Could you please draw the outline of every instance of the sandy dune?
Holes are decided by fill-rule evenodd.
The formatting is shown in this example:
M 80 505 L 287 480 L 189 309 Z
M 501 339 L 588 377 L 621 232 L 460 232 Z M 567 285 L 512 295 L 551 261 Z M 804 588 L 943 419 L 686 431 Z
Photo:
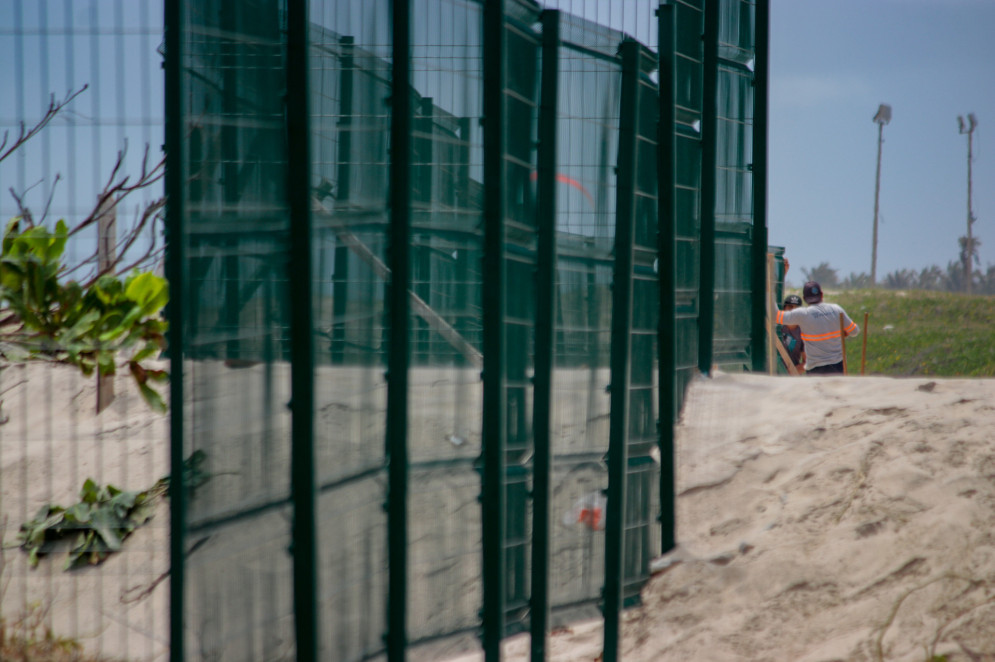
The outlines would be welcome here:
M 622 649 L 625 662 L 672 660 L 780 660 L 803 662 L 894 660 L 921 662 L 937 654 L 952 662 L 995 659 L 995 380 L 777 377 L 720 374 L 693 382 L 678 431 L 678 548 L 656 562 L 657 572 L 643 592 L 643 605 L 624 614 Z M 86 476 L 140 489 L 167 472 L 165 419 L 150 417 L 140 400 L 124 398 L 97 420 L 90 414 L 92 383 L 81 379 L 7 370 L 2 373 L 4 410 L 11 420 L 0 427 L 0 508 L 7 519 L 4 541 L 11 543 L 16 525 L 47 500 L 68 503 Z M 61 573 L 59 560 L 29 572 L 22 553 L 8 548 L 4 555 L 3 609 L 9 615 L 44 598 L 52 606 L 45 618 L 59 633 L 83 640 L 90 650 L 137 659 L 162 659 L 166 652 L 166 582 L 142 595 L 169 566 L 165 514 L 129 541 L 126 552 L 93 572 Z M 550 638 L 551 659 L 560 661 L 596 660 L 601 652 L 601 623 L 592 620 L 556 630 Z M 528 640 L 518 636 L 506 642 L 506 660 L 527 660 Z M 477 652 L 458 659 L 480 660 Z
M 659 571 L 643 592 L 643 606 L 624 615 L 623 658 L 626 662 L 673 660 L 776 660 L 814 662 L 876 660 L 922 661 L 945 655 L 947 660 L 995 660 L 995 380 L 892 379 L 875 377 L 813 378 L 720 375 L 693 383 L 679 429 L 678 548 L 658 561 Z M 596 660 L 602 635 L 599 623 L 583 623 L 557 632 L 550 638 L 554 660 Z M 527 640 L 509 641 L 508 659 L 526 659 Z

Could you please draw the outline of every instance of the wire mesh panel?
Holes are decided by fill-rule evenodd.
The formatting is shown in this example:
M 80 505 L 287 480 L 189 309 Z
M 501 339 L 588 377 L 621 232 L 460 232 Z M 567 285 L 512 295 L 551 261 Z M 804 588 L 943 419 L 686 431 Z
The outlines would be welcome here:
M 186 659 L 271 660 L 294 655 L 289 505 L 290 443 L 287 283 L 288 220 L 284 106 L 280 91 L 286 87 L 286 6 L 278 0 L 263 0 L 255 3 L 198 2 L 190 4 L 182 22 L 186 96 L 181 101 L 181 121 L 188 159 L 184 203 L 188 213 L 186 243 L 188 282 L 186 295 L 185 400 L 185 455 L 201 454 L 201 470 L 210 477 L 201 484 L 188 483 L 184 617 Z
M 697 368 L 698 342 L 698 310 L 700 261 L 701 187 L 701 142 L 703 57 L 701 36 L 703 28 L 703 0 L 677 1 L 674 6 L 676 27 L 674 71 L 675 80 L 675 188 L 674 192 L 675 222 L 675 356 L 678 405 L 675 411 L 680 411 L 683 395 Z
M 39 659 L 41 644 L 56 642 L 91 658 L 150 660 L 163 656 L 168 625 L 166 585 L 158 578 L 170 568 L 167 548 L 169 504 L 155 485 L 168 473 L 167 418 L 144 402 L 127 366 L 134 350 L 90 333 L 95 319 L 83 320 L 72 335 L 73 325 L 101 305 L 93 300 L 102 292 L 108 303 L 119 300 L 134 268 L 150 275 L 161 274 L 162 142 L 162 4 L 103 0 L 83 4 L 48 0 L 30 2 L 0 1 L 0 159 L 0 228 L 4 230 L 0 291 L 0 608 L 0 659 Z M 149 508 L 123 508 L 121 521 L 110 510 L 133 499 L 148 502 Z M 140 365 L 158 374 L 163 365 L 156 353 Z M 123 518 L 142 523 L 131 532 Z M 119 373 L 112 378 L 105 374 L 112 365 Z M 110 513 L 106 527 L 94 525 Z M 96 375 L 98 361 L 106 376 Z
M 533 381 L 535 353 L 537 238 L 536 199 L 540 50 L 539 35 L 534 31 L 539 14 L 530 2 L 513 2 L 506 5 L 505 37 L 506 41 L 507 76 L 504 98 L 507 135 L 504 158 L 505 176 L 505 219 L 507 296 L 505 318 L 507 347 L 506 390 L 507 517 L 505 570 L 507 574 L 505 604 L 507 615 L 506 632 L 511 633 L 529 628 L 530 594 L 529 580 L 532 530 L 531 474 L 534 451 L 533 424 Z
M 640 48 L 638 89 L 636 96 L 636 128 L 633 278 L 633 311 L 631 333 L 631 359 L 628 446 L 628 463 L 623 570 L 623 599 L 631 604 L 639 600 L 639 592 L 649 576 L 650 560 L 660 552 L 659 524 L 657 518 L 659 507 L 659 455 L 654 459 L 658 441 L 659 366 L 658 337 L 659 298 L 658 257 L 658 195 L 657 156 L 658 86 L 650 77 L 657 67 L 655 54 Z
M 550 598 L 553 609 L 595 605 L 604 582 L 606 466 L 603 461 L 608 445 L 608 397 L 611 306 L 612 255 L 614 236 L 621 68 L 616 56 L 623 35 L 579 18 L 563 14 L 559 55 L 560 95 L 558 103 L 557 210 L 557 255 L 555 337 L 552 415 L 552 512 Z
M 451 633 L 472 631 L 479 626 L 482 601 L 481 564 L 480 477 L 472 463 L 481 453 L 482 386 L 480 377 L 482 328 L 481 287 L 483 174 L 481 12 L 479 3 L 456 0 L 419 0 L 413 3 L 412 48 L 412 83 L 415 94 L 411 263 L 414 295 L 418 300 L 412 311 L 412 354 L 409 439 L 412 490 L 409 505 L 410 562 L 409 639 L 415 643 Z
M 751 369 L 750 349 L 752 314 L 751 305 L 752 279 L 751 268 L 752 262 L 753 186 L 751 168 L 753 160 L 753 136 L 754 2 L 750 0 L 722 0 L 719 4 L 719 48 L 717 141 L 715 271 L 715 305 L 714 363 L 733 370 Z
M 383 649 L 386 611 L 387 551 L 385 447 L 386 399 L 386 291 L 391 278 L 387 265 L 388 203 L 388 162 L 391 90 L 389 2 L 310 2 L 309 55 L 314 230 L 312 234 L 314 341 L 318 363 L 314 377 L 315 405 L 314 443 L 318 491 L 317 504 L 320 650 L 323 658 L 359 661 Z

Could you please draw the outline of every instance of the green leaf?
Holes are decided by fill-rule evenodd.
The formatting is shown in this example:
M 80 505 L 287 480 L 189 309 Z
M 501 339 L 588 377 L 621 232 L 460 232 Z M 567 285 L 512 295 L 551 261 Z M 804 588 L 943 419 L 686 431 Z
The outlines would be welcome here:
M 125 287 L 125 296 L 139 304 L 143 315 L 149 316 L 157 313 L 168 301 L 168 282 L 163 278 L 151 272 L 143 272 L 128 278 Z
M 98 534 L 109 551 L 120 551 L 123 539 L 119 531 L 123 528 L 123 524 L 120 518 L 109 508 L 102 508 L 95 511 L 91 519 L 91 526 Z
M 20 234 L 20 222 L 23 218 L 20 216 L 16 216 L 9 221 L 4 232 L 2 248 L 2 254 L 7 255 L 10 251 L 13 245 L 15 238 Z
M 154 410 L 160 413 L 164 414 L 168 411 L 168 407 L 163 397 L 146 383 L 140 383 L 136 381 L 140 392 L 148 405 Z
M 84 483 L 80 493 L 80 497 L 83 502 L 91 504 L 96 503 L 99 499 L 99 489 L 96 483 L 92 479 L 88 478 Z
M 45 261 L 50 263 L 55 262 L 62 256 L 68 237 L 68 228 L 64 220 L 60 219 L 56 225 L 56 230 L 49 244 L 45 253 Z
M 115 357 L 112 352 L 100 351 L 98 355 L 97 363 L 99 368 L 99 373 L 102 375 L 112 375 L 116 374 L 116 366 Z
M 149 342 L 132 357 L 131 361 L 136 362 L 140 362 L 157 354 L 161 351 L 161 350 L 157 342 Z
M 82 564 L 85 556 L 93 547 L 96 534 L 93 530 L 89 529 L 80 533 L 76 540 L 74 546 L 70 549 L 68 557 L 63 567 L 64 571 L 77 567 Z
M 169 381 L 169 375 L 168 371 L 164 370 L 159 370 L 150 369 L 146 370 L 146 378 L 152 381 L 161 383 Z
M 129 518 L 136 528 L 146 523 L 154 515 L 155 507 L 155 497 L 162 492 L 157 492 L 155 485 L 153 488 L 137 495 L 135 504 L 129 514 Z
M 65 519 L 76 523 L 85 524 L 89 522 L 91 513 L 90 504 L 86 502 L 81 502 L 72 506 L 65 511 Z
M 68 340 L 74 340 L 92 332 L 94 325 L 101 317 L 99 310 L 89 310 L 82 314 L 76 322 L 71 328 L 67 329 L 64 335 Z

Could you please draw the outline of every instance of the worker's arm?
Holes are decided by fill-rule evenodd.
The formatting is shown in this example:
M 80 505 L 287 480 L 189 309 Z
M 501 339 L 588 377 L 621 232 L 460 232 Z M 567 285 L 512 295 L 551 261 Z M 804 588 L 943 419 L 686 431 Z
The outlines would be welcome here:
M 778 309 L 775 314 L 775 322 L 782 325 L 786 324 L 791 325 L 798 324 L 800 320 L 804 318 L 806 314 L 802 308 L 797 308 L 790 311 L 785 311 Z
M 853 337 L 859 335 L 860 329 L 858 325 L 853 321 L 849 317 L 844 310 L 840 309 L 844 318 L 844 327 L 847 337 Z

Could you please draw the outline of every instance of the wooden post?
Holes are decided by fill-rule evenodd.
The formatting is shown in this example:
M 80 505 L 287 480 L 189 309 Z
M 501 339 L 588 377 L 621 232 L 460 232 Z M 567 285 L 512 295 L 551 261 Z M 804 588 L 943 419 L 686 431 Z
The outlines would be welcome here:
M 842 357 L 843 373 L 844 375 L 848 374 L 847 363 L 846 346 L 845 342 L 846 338 L 846 333 L 844 324 L 844 314 L 840 312 L 839 319 L 840 334 Z
M 865 374 L 866 353 L 867 343 L 868 325 L 869 313 L 865 312 L 864 317 L 864 321 L 862 343 L 861 368 L 860 372 L 861 376 Z
M 773 271 L 774 257 L 773 253 L 767 253 L 767 295 L 766 300 L 767 316 L 766 323 L 768 339 L 768 372 L 772 375 L 776 373 L 776 359 L 774 354 L 775 350 L 781 357 L 790 375 L 797 376 L 799 373 L 780 339 L 776 335 L 776 326 L 774 322 L 774 312 L 777 308 L 776 303 L 773 298 Z
M 98 231 L 97 256 L 98 260 L 98 272 L 103 273 L 111 269 L 116 259 L 116 244 L 117 240 L 116 225 L 116 202 L 108 198 L 98 211 L 97 227 Z M 100 413 L 114 401 L 114 375 L 101 375 L 98 367 L 97 374 L 97 396 L 96 413 Z
M 768 251 L 766 261 L 766 276 L 767 304 L 768 333 L 767 354 L 768 373 L 772 375 L 776 373 L 775 342 L 775 331 L 774 318 L 776 306 L 773 300 L 773 279 L 774 255 Z

